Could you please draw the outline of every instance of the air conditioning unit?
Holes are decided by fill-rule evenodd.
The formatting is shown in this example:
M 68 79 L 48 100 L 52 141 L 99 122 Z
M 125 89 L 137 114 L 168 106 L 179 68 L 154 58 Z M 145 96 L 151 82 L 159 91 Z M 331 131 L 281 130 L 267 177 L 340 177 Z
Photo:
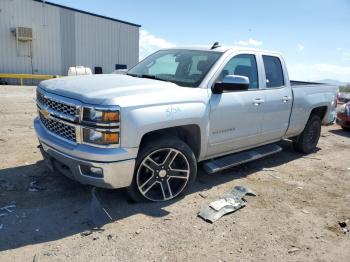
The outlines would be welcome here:
M 16 35 L 17 41 L 32 41 L 32 28 L 22 27 L 16 27 Z

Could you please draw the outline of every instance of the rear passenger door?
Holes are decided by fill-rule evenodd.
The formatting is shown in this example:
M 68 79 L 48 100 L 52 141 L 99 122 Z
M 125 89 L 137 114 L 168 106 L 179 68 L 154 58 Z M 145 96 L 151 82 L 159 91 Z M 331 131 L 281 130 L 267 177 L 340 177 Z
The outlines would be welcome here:
M 263 120 L 261 134 L 261 142 L 266 142 L 278 140 L 283 137 L 288 127 L 293 98 L 288 76 L 284 74 L 283 68 L 285 68 L 282 60 L 278 56 L 266 55 L 262 55 L 261 57 L 264 70 L 264 91 L 265 103 L 262 108 L 263 112 Z

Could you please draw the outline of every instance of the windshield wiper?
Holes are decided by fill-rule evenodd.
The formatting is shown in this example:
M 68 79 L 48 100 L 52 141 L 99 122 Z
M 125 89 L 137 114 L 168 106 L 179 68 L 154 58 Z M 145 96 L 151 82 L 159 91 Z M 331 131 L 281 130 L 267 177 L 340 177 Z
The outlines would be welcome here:
M 145 78 L 157 80 L 168 82 L 169 82 L 171 81 L 161 78 L 160 78 L 154 75 L 150 75 L 144 74 L 140 75 L 129 73 L 127 73 L 125 74 L 133 77 L 141 78 Z
M 133 77 L 141 77 L 139 75 L 130 73 L 127 73 L 125 74 Z

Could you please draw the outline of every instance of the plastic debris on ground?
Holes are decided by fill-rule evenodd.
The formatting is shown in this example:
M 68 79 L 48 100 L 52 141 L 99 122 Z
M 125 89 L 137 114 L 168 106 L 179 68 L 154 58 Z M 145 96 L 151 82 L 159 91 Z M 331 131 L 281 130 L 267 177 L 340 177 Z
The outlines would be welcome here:
M 1 207 L 0 206 L 0 211 L 7 211 L 8 213 L 12 213 L 16 207 L 16 204 L 14 203 L 12 203 L 5 206 Z M 4 214 L 3 212 L 2 214 Z
M 33 177 L 33 181 L 31 181 L 28 189 L 29 192 L 37 192 L 42 191 L 47 189 L 38 185 L 39 183 L 39 181 L 35 180 L 35 177 Z
M 345 234 L 349 233 L 350 231 L 350 229 L 348 227 L 350 220 L 350 219 L 345 219 L 347 220 L 339 221 L 338 223 L 341 228 L 342 232 Z
M 199 195 L 200 196 L 203 198 L 207 198 L 208 196 L 208 194 L 203 192 L 200 192 Z
M 321 159 L 316 157 L 310 156 L 302 156 L 302 158 L 304 158 L 316 160 L 323 160 Z
M 271 168 L 262 168 L 262 171 L 271 172 L 276 172 L 276 170 Z
M 96 189 L 94 186 L 91 191 L 91 195 L 92 199 L 91 200 L 90 209 L 92 220 L 95 226 L 99 228 L 108 223 L 112 221 L 112 218 L 106 210 L 107 209 L 103 208 L 96 196 L 96 192 L 95 194 Z
M 0 217 L 6 216 L 10 213 L 14 212 L 14 211 L 16 207 L 16 203 L 14 202 L 11 203 L 5 206 L 1 207 L 0 208 Z M 0 230 L 2 230 L 4 226 L 3 224 L 0 224 Z
M 204 220 L 212 223 L 216 221 L 224 215 L 234 212 L 243 207 L 248 203 L 243 199 L 245 195 L 249 195 L 256 196 L 256 193 L 249 188 L 240 186 L 236 186 L 232 191 L 221 198 L 203 206 L 198 214 L 198 216 L 204 219 Z
M 86 236 L 91 235 L 93 232 L 91 230 L 87 230 L 81 233 L 80 234 L 80 235 L 85 237 Z
M 297 246 L 292 246 L 291 249 L 288 250 L 288 253 L 291 254 L 296 253 L 294 252 L 300 251 L 300 248 L 296 247 Z

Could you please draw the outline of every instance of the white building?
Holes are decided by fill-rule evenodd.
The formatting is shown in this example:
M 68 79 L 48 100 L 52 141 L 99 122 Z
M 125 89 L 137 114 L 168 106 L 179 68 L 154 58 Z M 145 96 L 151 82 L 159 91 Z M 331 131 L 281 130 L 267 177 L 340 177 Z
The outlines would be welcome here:
M 110 73 L 119 65 L 125 65 L 129 68 L 138 62 L 139 54 L 139 25 L 100 15 L 94 14 L 41 0 L 0 0 L 0 73 L 25 73 L 36 74 L 67 75 L 69 66 L 83 66 L 90 67 L 94 73 L 96 67 L 102 68 L 103 73 Z

